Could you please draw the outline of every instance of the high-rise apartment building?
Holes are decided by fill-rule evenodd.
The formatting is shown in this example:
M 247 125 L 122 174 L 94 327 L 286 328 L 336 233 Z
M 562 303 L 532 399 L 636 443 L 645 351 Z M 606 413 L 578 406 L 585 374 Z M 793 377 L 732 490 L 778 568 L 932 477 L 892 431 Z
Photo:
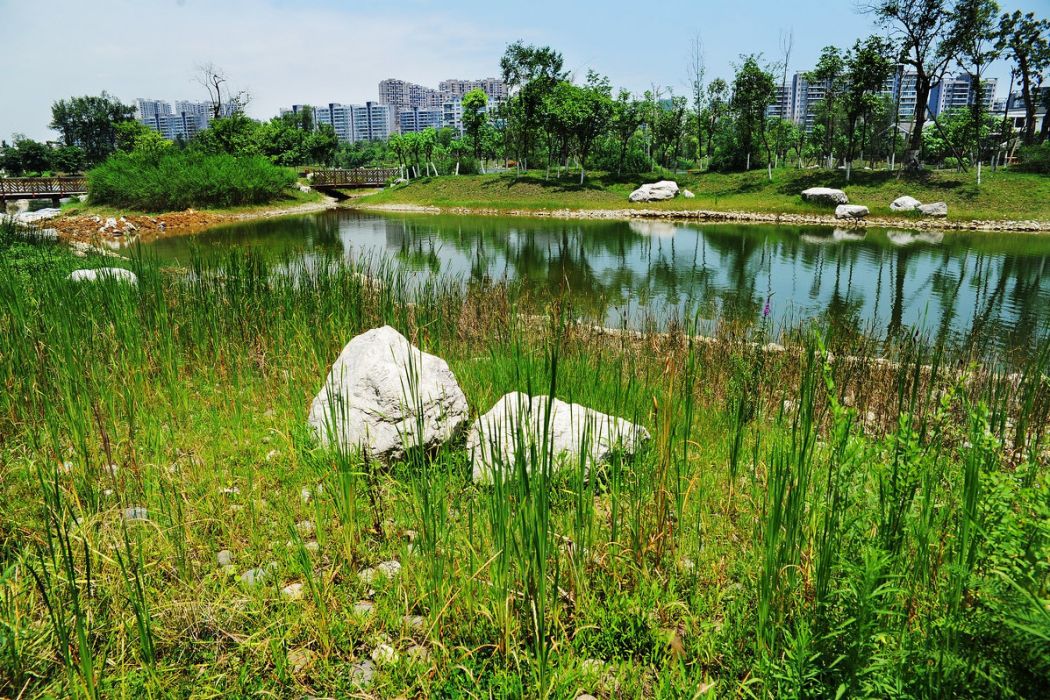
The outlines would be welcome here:
M 299 113 L 309 108 L 312 112 L 315 125 L 327 124 L 331 126 L 340 141 L 348 142 L 353 140 L 352 106 L 338 103 L 330 103 L 324 106 L 294 105 L 289 109 L 281 109 L 279 114 Z
M 389 105 L 370 101 L 362 105 L 352 105 L 353 141 L 369 141 L 386 140 L 395 131 L 396 111 Z
M 975 102 L 977 98 L 976 90 L 970 75 L 964 73 L 957 76 L 947 76 L 936 86 L 931 90 L 930 101 L 930 109 L 936 116 L 948 110 L 970 108 Z M 981 80 L 981 101 L 985 110 L 992 110 L 997 83 L 996 78 L 986 78 Z
M 508 96 L 507 86 L 502 79 L 490 78 L 469 80 L 461 79 L 448 79 L 440 82 L 438 90 L 448 97 L 460 98 L 468 92 L 475 89 L 480 89 L 485 92 L 490 101 L 505 101 Z
M 400 127 L 400 133 L 420 132 L 428 128 L 440 129 L 443 125 L 444 108 L 425 108 L 413 107 L 399 109 L 398 120 Z
M 212 119 L 213 111 L 211 103 L 205 102 L 176 101 L 174 111 L 169 101 L 140 98 L 136 100 L 138 121 L 160 133 L 164 137 L 173 140 L 180 138 L 186 139 L 190 138 L 200 131 L 208 127 Z M 235 105 L 223 109 L 224 116 L 235 112 Z

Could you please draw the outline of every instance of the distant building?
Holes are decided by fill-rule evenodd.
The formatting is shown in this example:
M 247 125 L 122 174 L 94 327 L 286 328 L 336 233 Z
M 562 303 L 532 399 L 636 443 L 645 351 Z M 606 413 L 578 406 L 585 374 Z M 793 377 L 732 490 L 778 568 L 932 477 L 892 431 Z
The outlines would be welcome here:
M 138 121 L 160 133 L 164 137 L 171 140 L 192 138 L 196 133 L 207 128 L 212 120 L 214 112 L 212 104 L 208 102 L 175 101 L 173 110 L 172 103 L 161 100 L 140 98 L 136 100 Z M 240 109 L 236 104 L 223 105 L 221 112 L 222 116 L 229 116 Z
M 280 115 L 291 113 L 297 114 L 307 109 L 312 111 L 315 125 L 326 124 L 332 126 L 338 140 L 345 142 L 349 142 L 353 140 L 352 106 L 338 103 L 329 103 L 328 105 L 319 107 L 308 105 L 292 105 L 291 109 L 280 109 Z
M 353 141 L 371 141 L 386 140 L 395 130 L 396 112 L 391 106 L 370 101 L 362 105 L 352 105 L 352 113 Z
M 783 85 L 775 87 L 775 93 L 774 102 L 767 107 L 766 112 L 766 116 L 770 118 L 776 117 L 786 119 L 793 120 L 793 90 L 791 85 Z
M 976 91 L 968 74 L 962 74 L 958 76 L 947 76 L 931 90 L 929 103 L 931 112 L 936 116 L 948 110 L 970 108 L 977 99 Z M 982 102 L 985 110 L 992 110 L 997 83 L 996 78 L 986 78 L 981 81 Z
M 508 96 L 507 86 L 502 79 L 490 78 L 470 80 L 458 79 L 448 79 L 440 82 L 438 90 L 448 97 L 461 98 L 468 92 L 475 89 L 482 89 L 491 101 L 505 101 Z
M 425 108 L 413 107 L 398 110 L 398 118 L 400 133 L 422 132 L 427 128 L 440 129 L 443 125 L 444 108 Z
M 137 119 L 141 120 L 154 118 L 158 116 L 166 116 L 172 114 L 172 106 L 170 102 L 160 100 L 139 98 L 136 100 L 137 106 Z

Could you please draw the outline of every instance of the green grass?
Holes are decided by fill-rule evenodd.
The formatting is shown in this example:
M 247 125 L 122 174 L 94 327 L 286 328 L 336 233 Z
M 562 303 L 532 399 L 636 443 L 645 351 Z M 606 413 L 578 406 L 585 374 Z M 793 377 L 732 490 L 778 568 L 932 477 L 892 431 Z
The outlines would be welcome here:
M 324 201 L 325 195 L 315 190 L 305 193 L 293 188 L 282 192 L 277 198 L 265 203 L 222 207 L 202 207 L 198 211 L 216 214 L 240 214 L 289 208 Z M 95 215 L 103 217 L 125 215 L 133 215 L 154 216 L 171 212 L 168 210 L 145 211 L 132 208 L 73 200 L 62 205 L 62 214 L 69 216 L 91 216 Z
M 763 169 L 747 173 L 651 174 L 626 179 L 599 173 L 592 175 L 582 187 L 570 176 L 559 179 L 534 172 L 516 178 L 513 174 L 427 178 L 362 199 L 362 204 L 411 204 L 452 207 L 528 210 L 579 209 L 652 209 L 683 210 L 698 209 L 768 213 L 833 213 L 832 209 L 803 202 L 798 193 L 810 186 L 827 186 L 845 189 L 852 202 L 869 206 L 872 216 L 895 216 L 888 205 L 899 196 L 909 194 L 924 202 L 945 201 L 949 207 L 949 220 L 1020 219 L 1050 220 L 1050 177 L 1034 174 L 983 171 L 981 186 L 976 185 L 975 174 L 937 171 L 916 179 L 875 171 L 854 171 L 848 184 L 842 171 L 776 169 L 771 183 Z M 676 198 L 668 202 L 628 203 L 628 196 L 640 183 L 668 177 L 694 192 L 695 199 Z
M 129 261 L 140 285 L 71 285 L 63 279 L 74 260 L 53 248 L 56 264 L 9 275 L 28 244 L 9 230 L 0 249 L 0 518 L 0 695 L 21 697 L 358 696 L 351 669 L 383 643 L 398 652 L 398 662 L 379 666 L 368 693 L 378 697 L 702 697 L 853 697 L 1040 696 L 1049 672 L 1050 475 L 1044 443 L 1047 421 L 1047 348 L 1016 376 L 919 343 L 892 347 L 801 332 L 800 353 L 764 354 L 742 341 L 767 341 L 761 325 L 708 346 L 674 335 L 615 341 L 571 326 L 572 299 L 539 308 L 512 287 L 464 286 L 440 277 L 411 292 L 395 269 L 377 263 L 362 271 L 337 258 L 309 266 L 253 253 L 232 253 L 211 267 L 170 270 L 147 258 Z M 491 487 L 474 486 L 461 437 L 432 455 L 412 450 L 404 461 L 383 468 L 319 447 L 305 425 L 306 410 L 342 346 L 356 333 L 391 323 L 425 349 L 448 359 L 476 415 L 511 389 L 552 394 L 645 424 L 653 438 L 639 455 L 557 471 L 547 450 L 524 448 Z M 364 584 L 357 572 L 392 557 L 404 565 L 397 579 Z M 257 566 L 268 572 L 263 586 L 245 586 L 238 575 Z M 898 365 L 850 360 L 886 351 Z M 235 554 L 232 573 L 215 563 L 222 548 Z M 302 582 L 304 597 L 290 601 L 279 590 Z M 145 522 L 121 517 L 127 508 L 147 508 Z M 372 614 L 353 613 L 362 598 L 373 601 Z

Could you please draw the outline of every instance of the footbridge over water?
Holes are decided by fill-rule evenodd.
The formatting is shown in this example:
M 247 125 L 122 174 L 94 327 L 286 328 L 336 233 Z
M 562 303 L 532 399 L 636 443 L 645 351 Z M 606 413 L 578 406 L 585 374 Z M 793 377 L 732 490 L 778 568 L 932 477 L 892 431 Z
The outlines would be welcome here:
M 57 204 L 60 198 L 83 194 L 87 194 L 87 179 L 83 176 L 65 176 L 61 177 L 34 177 L 0 178 L 0 203 L 10 200 L 25 199 L 37 199 L 50 198 Z
M 399 168 L 357 168 L 355 169 L 335 169 L 315 170 L 308 176 L 313 187 L 319 189 L 366 188 L 382 187 L 388 182 L 400 176 Z

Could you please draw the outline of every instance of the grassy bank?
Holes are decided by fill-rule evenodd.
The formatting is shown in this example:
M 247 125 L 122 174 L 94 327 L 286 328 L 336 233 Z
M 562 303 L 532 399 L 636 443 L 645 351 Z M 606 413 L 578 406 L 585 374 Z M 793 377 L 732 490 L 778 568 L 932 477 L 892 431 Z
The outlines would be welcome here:
M 844 189 L 852 202 L 869 206 L 872 216 L 901 216 L 890 212 L 889 203 L 907 193 L 924 202 L 945 201 L 949 207 L 949 220 L 1028 219 L 1050 221 L 1050 177 L 1002 171 L 982 173 L 982 184 L 977 187 L 974 173 L 934 172 L 919 178 L 900 178 L 887 172 L 855 171 L 847 184 L 844 172 L 785 169 L 776 170 L 770 183 L 765 171 L 725 174 L 720 173 L 684 174 L 674 177 L 681 187 L 689 189 L 697 196 L 693 199 L 677 198 L 667 202 L 629 204 L 627 195 L 641 183 L 670 176 L 666 174 L 623 178 L 595 173 L 582 187 L 570 175 L 560 179 L 533 172 L 516 178 L 513 174 L 427 178 L 362 199 L 363 204 L 413 204 L 452 208 L 484 208 L 514 210 L 587 209 L 644 209 L 742 211 L 762 213 L 817 214 L 832 213 L 831 209 L 803 202 L 798 193 L 809 187 L 824 186 Z
M 601 697 L 1038 696 L 1050 671 L 1047 575 L 1050 567 L 1050 475 L 1042 442 L 1048 411 L 1045 356 L 1016 377 L 916 344 L 901 348 L 827 338 L 830 358 L 812 333 L 800 332 L 800 353 L 761 353 L 745 343 L 690 344 L 677 335 L 611 339 L 561 324 L 572 304 L 538 309 L 510 287 L 462 287 L 439 278 L 414 291 L 389 267 L 355 269 L 340 258 L 305 268 L 291 261 L 232 253 L 214 269 L 174 270 L 134 259 L 140 286 L 70 286 L 59 267 L 20 278 L 7 274 L 10 256 L 0 248 L 0 331 L 7 340 L 0 365 L 0 695 L 25 697 L 288 696 L 570 698 L 587 691 Z M 640 422 L 654 437 L 641 453 L 606 464 L 515 472 L 497 488 L 473 486 L 462 437 L 437 452 L 383 468 L 321 450 L 305 426 L 306 409 L 342 346 L 357 333 L 388 323 L 450 362 L 476 415 L 509 390 L 546 392 Z M 359 572 L 391 558 L 403 564 L 398 577 L 364 582 Z M 900 364 L 847 360 L 888 351 Z M 264 582 L 251 586 L 241 576 L 260 567 Z M 735 340 L 768 341 L 758 327 Z M 229 568 L 216 562 L 221 549 L 232 553 Z M 522 320 L 541 310 L 554 321 Z

